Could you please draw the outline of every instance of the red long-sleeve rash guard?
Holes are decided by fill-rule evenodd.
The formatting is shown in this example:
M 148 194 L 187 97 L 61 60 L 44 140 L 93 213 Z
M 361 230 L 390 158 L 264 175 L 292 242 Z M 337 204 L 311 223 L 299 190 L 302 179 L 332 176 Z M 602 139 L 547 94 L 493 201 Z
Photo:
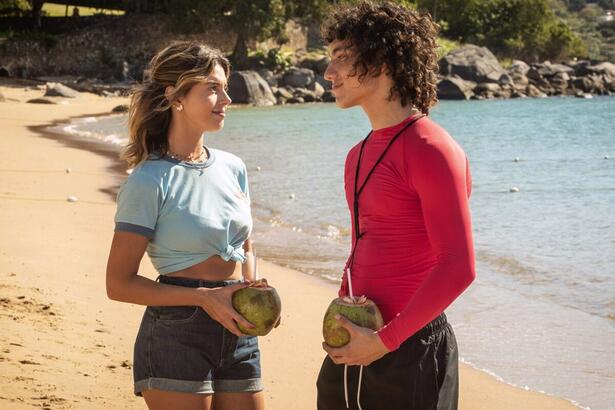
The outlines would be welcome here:
M 396 350 L 401 343 L 435 318 L 462 293 L 475 277 L 474 255 L 468 199 L 471 191 L 471 176 L 465 153 L 446 131 L 425 116 L 404 131 L 393 144 L 370 178 L 359 198 L 360 230 L 363 234 L 357 245 L 351 272 L 354 295 L 366 295 L 379 306 L 386 324 L 378 333 L 388 350 Z M 365 145 L 359 172 L 359 187 L 362 183 L 391 138 L 413 117 L 409 117 L 399 125 L 374 131 Z M 359 142 L 348 154 L 345 167 L 345 186 L 346 198 L 353 218 L 354 181 L 360 146 Z M 348 295 L 348 278 L 344 275 L 339 296 Z M 353 246 L 356 240 L 353 226 Z

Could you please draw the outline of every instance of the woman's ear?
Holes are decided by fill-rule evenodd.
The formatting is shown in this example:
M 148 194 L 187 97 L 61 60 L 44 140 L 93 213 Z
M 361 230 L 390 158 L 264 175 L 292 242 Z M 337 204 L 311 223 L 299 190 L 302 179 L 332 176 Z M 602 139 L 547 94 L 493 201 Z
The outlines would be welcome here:
M 173 86 L 167 86 L 165 89 L 165 96 L 170 102 L 169 98 L 174 92 L 175 91 L 175 87 Z

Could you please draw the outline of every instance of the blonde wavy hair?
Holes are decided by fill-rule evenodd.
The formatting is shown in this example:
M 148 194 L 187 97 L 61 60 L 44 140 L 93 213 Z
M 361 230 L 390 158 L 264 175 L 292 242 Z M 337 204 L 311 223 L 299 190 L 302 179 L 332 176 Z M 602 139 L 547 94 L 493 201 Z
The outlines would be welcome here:
M 230 63 L 218 50 L 201 43 L 184 41 L 174 43 L 158 52 L 152 59 L 144 73 L 144 81 L 134 89 L 131 99 L 128 117 L 129 141 L 120 157 L 128 163 L 129 168 L 133 168 L 148 158 L 151 153 L 156 153 L 162 156 L 168 152 L 168 141 L 167 136 L 171 118 L 171 106 L 179 98 L 183 96 L 196 84 L 204 80 L 212 71 L 217 64 L 223 68 L 228 79 L 230 72 Z M 175 87 L 173 93 L 165 96 L 165 89 L 170 86 Z

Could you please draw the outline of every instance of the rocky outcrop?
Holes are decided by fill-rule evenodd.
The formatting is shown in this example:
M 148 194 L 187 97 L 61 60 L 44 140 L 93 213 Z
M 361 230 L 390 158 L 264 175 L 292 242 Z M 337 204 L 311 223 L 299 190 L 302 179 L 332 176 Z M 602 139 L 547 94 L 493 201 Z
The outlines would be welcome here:
M 440 61 L 441 79 L 438 84 L 438 95 L 440 99 L 476 99 L 534 97 L 539 97 L 563 95 L 608 94 L 615 92 L 615 64 L 607 62 L 592 64 L 588 61 L 577 61 L 560 64 L 553 64 L 548 62 L 528 64 L 517 59 L 506 69 L 502 68 L 494 55 L 485 48 L 471 45 L 465 45 L 451 52 Z
M 234 102 L 237 103 L 259 105 L 274 105 L 277 101 L 270 88 L 269 84 L 255 71 L 236 71 L 231 74 L 229 81 L 229 95 Z
M 444 77 L 456 75 L 465 80 L 477 83 L 492 82 L 496 83 L 500 81 L 503 76 L 507 76 L 506 71 L 502 68 L 497 59 L 487 48 L 468 44 L 455 49 L 440 60 L 440 72 Z

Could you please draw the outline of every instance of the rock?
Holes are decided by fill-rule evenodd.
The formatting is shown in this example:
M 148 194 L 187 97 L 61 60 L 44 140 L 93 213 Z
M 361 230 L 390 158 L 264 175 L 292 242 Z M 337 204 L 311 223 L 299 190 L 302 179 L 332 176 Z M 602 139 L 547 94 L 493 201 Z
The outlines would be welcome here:
M 317 99 L 321 99 L 325 91 L 324 87 L 319 83 L 315 82 L 307 88 L 309 90 L 314 93 L 314 94 Z
M 0 77 L 9 77 L 10 75 L 8 69 L 2 66 L 0 66 Z
M 296 89 L 295 94 L 294 96 L 298 98 L 302 98 L 304 102 L 315 102 L 316 100 L 320 100 L 315 94 L 315 93 L 309 90 L 300 88 L 301 89 Z
M 563 94 L 568 87 L 570 78 L 567 72 L 561 71 L 555 74 L 548 79 L 550 85 L 555 89 L 556 93 Z
M 514 85 L 514 81 L 511 76 L 508 73 L 504 73 L 500 78 L 498 81 L 498 84 L 503 85 L 508 85 L 512 86 Z
M 125 113 L 129 111 L 129 106 L 125 104 L 124 104 L 116 106 L 112 110 L 112 112 L 117 113 Z
M 79 94 L 79 92 L 60 83 L 46 83 L 47 90 L 44 96 L 48 97 L 53 96 L 69 98 L 76 98 Z
M 495 83 L 480 83 L 472 90 L 477 96 L 481 96 L 487 98 L 493 98 L 497 94 L 501 92 L 501 88 L 499 84 Z
M 450 76 L 455 75 L 459 76 L 462 80 L 471 81 L 475 83 L 488 82 L 498 82 L 502 76 L 506 71 L 502 68 L 497 59 L 487 48 L 468 44 L 455 49 L 440 60 L 440 73 L 444 76 Z
M 282 77 L 282 81 L 284 85 L 289 85 L 293 87 L 307 87 L 315 81 L 315 77 L 314 73 L 311 69 L 303 68 L 297 68 L 293 67 L 286 71 Z
M 231 75 L 229 81 L 229 95 L 234 102 L 238 103 L 258 105 L 273 105 L 277 102 L 275 97 L 271 91 L 269 84 L 257 73 L 253 71 L 234 71 Z
M 332 87 L 331 82 L 326 80 L 323 75 L 316 75 L 316 82 L 320 84 L 323 88 L 326 91 L 331 90 Z
M 590 99 L 594 97 L 592 95 L 588 93 L 587 93 L 580 92 L 580 91 L 575 94 L 575 97 L 579 98 Z
M 56 104 L 56 102 L 50 100 L 45 98 L 35 98 L 27 101 L 27 103 L 38 104 Z
M 474 94 L 473 90 L 476 86 L 476 83 L 464 80 L 455 76 L 442 79 L 438 83 L 438 98 L 443 99 L 464 100 L 470 99 Z
M 67 199 L 68 202 L 77 202 L 78 200 L 79 199 L 75 196 L 69 196 Z
M 275 96 L 279 98 L 281 97 L 287 100 L 293 98 L 294 96 L 291 90 L 290 92 L 286 87 L 280 87 L 275 94 Z
M 514 74 L 518 74 L 522 76 L 526 76 L 528 71 L 529 71 L 530 67 L 528 64 L 520 60 L 513 60 L 511 65 L 508 67 L 506 71 L 512 76 Z
M 533 84 L 529 84 L 526 90 L 526 94 L 531 97 L 535 97 L 542 98 L 546 97 L 547 95 L 540 90 L 535 86 Z
M 328 90 L 323 94 L 322 99 L 324 102 L 335 102 L 336 100 L 335 96 L 334 96 L 330 90 Z
M 278 79 L 272 71 L 267 69 L 259 69 L 258 74 L 272 87 L 277 87 L 278 85 Z
M 594 65 L 585 64 L 579 65 L 575 71 L 575 76 L 585 76 L 593 74 L 605 74 L 609 77 L 615 79 L 615 64 L 608 62 L 605 62 Z
M 301 97 L 293 97 L 289 99 L 288 100 L 287 102 L 291 104 L 303 103 L 305 102 L 303 98 Z

